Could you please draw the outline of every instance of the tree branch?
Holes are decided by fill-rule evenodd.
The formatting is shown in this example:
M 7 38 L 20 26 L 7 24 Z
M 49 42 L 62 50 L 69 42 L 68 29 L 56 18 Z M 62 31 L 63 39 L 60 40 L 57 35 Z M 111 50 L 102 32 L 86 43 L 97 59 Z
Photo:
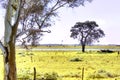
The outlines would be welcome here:
M 20 17 L 20 15 L 22 7 L 22 0 L 19 0 L 18 4 L 18 8 L 17 6 L 15 16 L 15 21 L 13 25 L 13 26 L 18 25 Z
M 52 7 L 50 12 L 46 14 L 46 15 L 41 24 L 42 25 L 38 25 L 40 30 L 41 28 L 45 22 L 45 21 L 51 14 L 53 12 L 57 10 L 67 4 L 67 2 L 57 7 L 56 7 L 59 3 L 61 1 L 58 0 L 54 6 Z M 37 22 L 36 22 L 37 24 L 39 23 Z
M 4 45 L 3 45 L 1 41 L 0 42 L 0 47 L 3 53 L 4 57 L 6 57 L 6 54 L 7 52 Z
M 39 29 L 34 29 L 30 28 L 32 29 L 28 29 L 23 32 L 18 33 L 16 36 L 17 39 L 20 35 L 21 36 L 27 32 L 31 32 L 28 34 L 31 34 L 33 32 L 44 32 L 51 33 L 51 31 L 50 30 L 46 31 Z

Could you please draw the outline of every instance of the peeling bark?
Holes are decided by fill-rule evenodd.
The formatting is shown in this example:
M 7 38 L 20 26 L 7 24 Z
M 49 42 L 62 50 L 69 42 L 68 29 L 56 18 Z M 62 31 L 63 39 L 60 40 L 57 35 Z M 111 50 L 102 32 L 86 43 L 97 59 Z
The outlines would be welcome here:
M 6 13 L 5 20 L 5 26 L 4 41 L 4 45 L 1 41 L 0 43 L 0 47 L 3 53 L 4 65 L 4 80 L 17 80 L 16 74 L 17 75 L 16 67 L 16 63 L 15 50 L 15 43 L 17 30 L 19 22 L 19 19 L 21 7 L 21 0 L 9 0 Z M 15 9 L 16 6 L 16 11 Z M 14 22 L 13 20 L 14 17 Z M 13 14 L 14 13 L 16 14 Z
M 4 63 L 4 80 L 16 80 L 16 70 L 15 57 L 15 46 L 14 48 L 15 45 L 11 42 L 7 45 L 11 45 L 7 47 L 5 47 L 0 41 L 0 47 L 3 53 Z
M 8 44 L 7 48 L 6 46 L 6 50 L 7 54 L 6 52 L 7 56 L 5 57 L 4 58 L 4 65 L 5 69 L 4 80 L 16 80 L 17 79 L 16 74 L 16 64 L 15 59 L 16 61 L 15 54 L 15 45 L 14 42 L 13 44 L 11 40 Z

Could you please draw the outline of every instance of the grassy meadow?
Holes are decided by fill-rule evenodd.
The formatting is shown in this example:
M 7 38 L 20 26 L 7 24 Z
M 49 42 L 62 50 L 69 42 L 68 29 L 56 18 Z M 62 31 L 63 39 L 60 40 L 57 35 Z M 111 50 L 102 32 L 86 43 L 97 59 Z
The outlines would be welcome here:
M 80 48 L 82 47 L 78 45 L 39 45 L 41 46 L 33 47 L 38 49 L 40 49 L 38 48 L 42 49 L 55 48 L 53 49 L 57 48 L 61 49 L 62 48 L 71 49 L 75 48 L 73 49 Z M 120 49 L 120 45 L 88 45 L 90 46 L 86 46 L 86 49 Z M 18 48 L 22 48 L 24 47 L 18 46 L 16 47 Z M 30 48 L 31 48 L 31 46 L 27 46 Z
M 36 68 L 36 76 L 37 80 L 82 80 L 82 70 L 84 67 L 84 80 L 120 80 L 120 56 L 117 52 L 109 53 L 100 53 L 96 51 L 91 51 L 83 53 L 79 51 L 31 51 L 17 50 L 16 58 L 17 66 L 17 74 L 18 80 L 33 80 L 34 70 L 33 68 Z M 0 58 L 0 80 L 4 79 L 3 78 L 3 58 L 1 53 Z

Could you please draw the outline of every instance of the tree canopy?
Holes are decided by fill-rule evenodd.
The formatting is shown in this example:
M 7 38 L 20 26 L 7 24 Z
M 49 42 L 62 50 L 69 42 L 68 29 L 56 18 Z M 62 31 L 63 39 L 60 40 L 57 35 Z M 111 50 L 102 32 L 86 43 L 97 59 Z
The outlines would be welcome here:
M 91 44 L 95 41 L 98 41 L 100 37 L 101 39 L 104 35 L 105 37 L 104 31 L 98 27 L 98 24 L 94 21 L 87 21 L 83 22 L 78 22 L 74 25 L 70 31 L 71 31 L 71 36 L 69 36 L 75 39 L 78 39 L 83 48 L 84 49 L 85 46 L 86 45 Z M 84 50 L 83 49 L 83 51 L 84 53 Z
M 57 10 L 59 10 L 59 8 L 67 6 L 66 7 L 74 8 L 75 7 L 79 7 L 81 5 L 85 5 L 83 4 L 87 1 L 91 2 L 93 0 L 22 0 L 22 4 L 21 8 L 20 19 L 21 26 L 17 27 L 19 28 L 17 32 L 17 35 L 16 36 L 18 41 L 22 42 L 23 46 L 24 45 L 27 43 L 31 43 L 32 46 L 37 45 L 41 38 L 41 36 L 44 34 L 41 32 L 46 32 L 50 33 L 51 32 L 50 30 L 46 31 L 41 30 L 43 29 L 43 28 L 51 26 L 53 23 L 54 25 L 54 19 L 57 15 L 58 16 Z M 4 0 L 2 4 L 5 9 L 8 4 L 8 1 L 10 0 Z M 27 35 L 22 38 L 23 39 L 18 38 L 22 36 L 23 35 Z M 14 8 L 16 7 L 15 5 Z

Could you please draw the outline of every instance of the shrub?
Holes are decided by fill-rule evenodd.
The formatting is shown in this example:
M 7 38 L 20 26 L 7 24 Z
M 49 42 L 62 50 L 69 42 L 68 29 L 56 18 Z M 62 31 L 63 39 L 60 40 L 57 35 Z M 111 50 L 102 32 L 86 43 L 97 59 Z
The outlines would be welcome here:
M 21 57 L 25 57 L 25 53 L 19 53 L 17 54 L 21 56 Z
M 31 77 L 28 75 L 19 75 L 19 79 L 18 77 L 17 80 L 33 80 L 29 78 Z
M 77 57 L 70 60 L 71 62 L 75 62 L 84 61 L 80 58 Z
M 31 78 L 30 69 L 26 68 L 22 69 L 19 71 L 17 80 L 33 80 Z M 25 70 L 24 71 L 24 69 L 25 69 Z
M 58 80 L 59 77 L 57 73 L 55 72 L 51 73 L 46 73 L 39 79 L 42 80 Z
M 81 78 L 81 76 L 79 72 L 77 73 L 70 73 L 63 76 L 61 77 L 65 77 L 68 78 L 66 77 L 77 78 Z
M 28 53 L 30 54 L 27 53 L 26 55 L 31 56 L 35 54 L 32 53 Z
M 104 70 L 100 70 L 96 71 L 92 74 L 89 75 L 89 78 L 94 78 L 92 79 L 97 78 L 113 78 L 118 76 L 119 75 L 108 72 Z

